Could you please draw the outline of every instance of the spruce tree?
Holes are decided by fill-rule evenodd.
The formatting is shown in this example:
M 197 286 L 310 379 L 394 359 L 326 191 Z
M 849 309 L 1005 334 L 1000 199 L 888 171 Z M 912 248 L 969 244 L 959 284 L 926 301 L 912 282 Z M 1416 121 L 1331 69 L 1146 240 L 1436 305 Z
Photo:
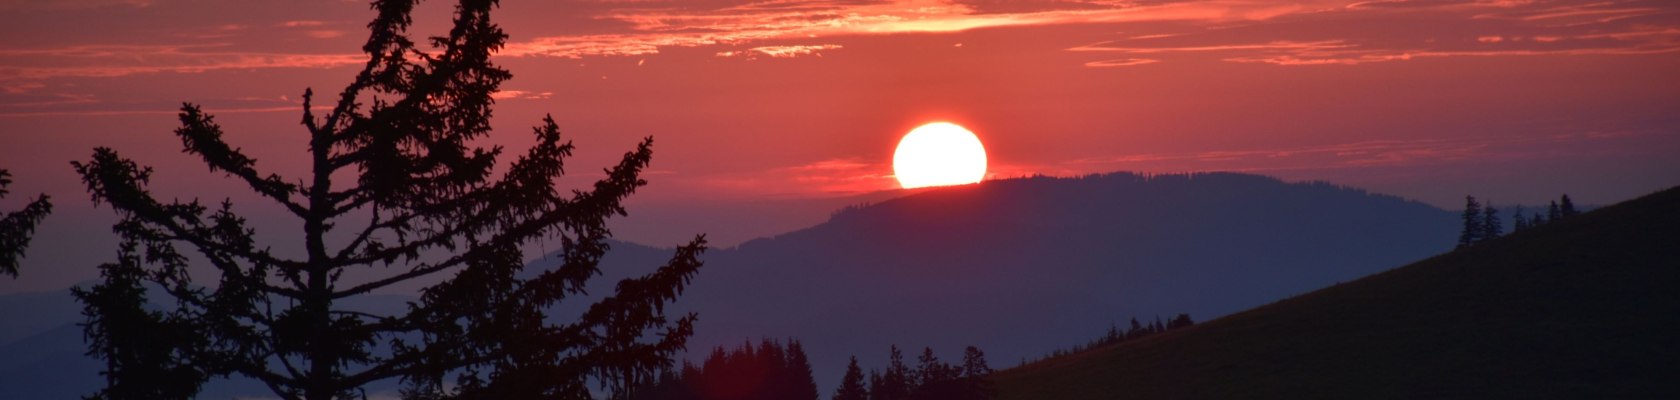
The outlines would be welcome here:
M 796 340 L 789 339 L 786 352 L 788 358 L 786 362 L 788 372 L 787 377 L 788 392 L 785 398 L 790 399 L 817 399 L 819 395 L 817 387 L 814 381 L 812 368 L 801 344 Z
M 748 397 L 756 399 L 785 398 L 792 399 L 786 395 L 791 389 L 792 374 L 787 363 L 790 358 L 785 350 L 780 344 L 766 338 L 761 339 L 761 343 L 755 355 L 748 364 L 747 370 L 756 370 L 763 378 L 756 387 L 756 395 Z
M 939 385 L 952 380 L 955 378 L 954 373 L 947 365 L 939 361 L 931 347 L 926 347 L 923 352 L 918 358 L 919 365 L 915 375 L 915 387 L 932 386 Z
M 1495 239 L 1503 235 L 1503 223 L 1499 215 L 1499 210 L 1489 202 L 1483 211 L 1484 219 L 1482 224 L 1483 230 L 1480 240 L 1485 241 Z
M 0 273 L 17 278 L 19 271 L 19 260 L 22 259 L 33 235 L 34 230 L 51 211 L 52 205 L 47 195 L 41 193 L 36 199 L 25 205 L 22 209 L 4 214 L 0 218 Z M 12 182 L 9 171 L 0 168 L 0 199 L 4 198 L 9 192 L 7 188 Z
M 1558 202 L 1554 200 L 1550 204 L 1548 209 L 1547 220 L 1554 222 L 1562 218 L 1564 215 L 1560 206 Z
M 863 375 L 855 356 L 850 359 L 847 369 L 832 400 L 868 400 L 870 397 L 866 388 Z
M 643 141 L 587 190 L 562 191 L 563 161 L 574 150 L 551 117 L 534 128 L 535 144 L 511 163 L 497 164 L 505 149 L 472 145 L 490 133 L 492 96 L 511 74 L 490 62 L 507 38 L 490 18 L 495 0 L 460 0 L 447 35 L 430 39 L 433 48 L 422 52 L 407 35 L 415 0 L 379 0 L 365 47 L 369 60 L 328 108 L 317 110 L 312 90 L 303 91 L 301 121 L 306 131 L 308 176 L 293 178 L 262 172 L 256 161 L 225 140 L 213 117 L 191 103 L 182 106 L 176 135 L 186 151 L 297 218 L 304 250 L 294 257 L 253 241 L 254 231 L 229 200 L 212 207 L 194 201 L 162 201 L 147 188 L 153 171 L 104 147 L 75 166 L 96 204 L 107 204 L 120 215 L 118 261 L 100 266 L 102 281 L 73 291 L 84 306 L 89 354 L 104 359 L 106 383 L 97 398 L 191 398 L 209 377 L 237 375 L 263 382 L 278 398 L 319 400 L 358 396 L 375 381 L 401 380 L 415 398 L 586 398 L 597 388 L 616 396 L 653 380 L 692 334 L 694 314 L 671 320 L 663 312 L 698 271 L 705 240 L 697 237 L 653 273 L 624 280 L 572 321 L 550 321 L 544 313 L 563 301 L 579 301 L 609 246 L 606 219 L 625 214 L 620 202 L 647 182 L 639 177 L 651 158 L 651 138 Z M 405 309 L 376 315 L 344 306 L 347 301 L 408 284 L 423 287 Z M 559 241 L 558 257 L 538 271 L 526 271 L 522 246 L 539 240 Z M 211 267 L 213 282 L 186 272 L 192 262 Z M 150 290 L 162 290 L 172 301 L 148 305 Z
M 1512 217 L 1513 221 L 1513 231 L 1522 231 L 1529 228 L 1529 221 L 1524 214 L 1524 209 L 1519 206 L 1514 212 Z
M 885 386 L 884 379 L 881 373 L 877 370 L 871 368 L 867 391 L 871 399 L 878 399 L 882 398 L 881 391 Z
M 1479 241 L 1484 231 L 1483 225 L 1484 220 L 1482 216 L 1481 206 L 1473 196 L 1466 196 L 1466 205 L 1462 214 L 1463 228 L 1458 243 L 1458 248 L 1462 248 L 1467 247 Z
M 1570 197 L 1566 194 L 1561 196 L 1560 212 L 1558 213 L 1563 217 L 1570 217 L 1578 214 L 1578 212 Z
M 888 368 L 883 374 L 879 385 L 871 388 L 872 400 L 901 400 L 908 399 L 913 385 L 912 373 L 904 361 L 902 352 L 897 346 L 892 345 Z
M 995 397 L 996 392 L 990 376 L 993 371 L 986 362 L 984 354 L 978 347 L 968 346 L 965 350 L 964 359 L 961 374 L 968 398 L 977 399 L 989 399 Z

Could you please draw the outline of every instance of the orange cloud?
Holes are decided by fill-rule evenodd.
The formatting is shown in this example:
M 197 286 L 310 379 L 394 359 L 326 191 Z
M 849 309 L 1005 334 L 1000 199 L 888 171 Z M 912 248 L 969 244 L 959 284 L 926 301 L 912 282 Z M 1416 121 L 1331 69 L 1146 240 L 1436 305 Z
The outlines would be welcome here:
M 553 92 L 535 92 L 520 90 L 502 90 L 492 94 L 492 98 L 499 100 L 541 99 L 547 99 L 552 97 Z
M 1598 142 L 1637 140 L 1646 135 L 1669 133 L 1616 131 L 1612 132 L 1593 132 L 1548 136 L 1525 135 L 1475 138 L 1432 138 L 1377 140 L 1275 149 L 1231 150 L 1157 154 L 1136 154 L 1080 159 L 1065 163 L 1064 169 L 1098 172 L 1119 169 L 1161 171 L 1200 171 L 1219 170 L 1255 172 L 1293 170 L 1308 170 L 1435 165 L 1480 160 L 1503 160 L 1540 157 L 1544 151 L 1562 146 L 1580 149 Z
M 1594 33 L 1533 35 L 1527 42 L 1524 35 L 1476 35 L 1458 41 L 1432 39 L 1407 41 L 1342 38 L 1311 41 L 1285 40 L 1256 43 L 1219 43 L 1217 39 L 1187 35 L 1175 37 L 1169 42 L 1131 39 L 1106 41 L 1072 47 L 1065 50 L 1076 52 L 1104 52 L 1126 54 L 1210 53 L 1221 54 L 1220 60 L 1241 63 L 1260 63 L 1289 66 L 1312 65 L 1351 65 L 1430 58 L 1459 57 L 1581 56 L 1602 55 L 1648 55 L 1680 52 L 1680 27 L 1640 25 L 1617 31 L 1590 30 Z M 1093 61 L 1085 65 L 1094 67 L 1113 66 L 1106 61 Z M 1482 46 L 1464 46 L 1468 41 Z M 1245 38 L 1252 35 L 1231 35 Z
M 175 115 L 179 111 L 171 110 L 66 110 L 64 111 L 38 111 L 16 112 L 0 112 L 0 118 L 54 117 L 69 116 L 85 117 L 94 116 L 143 115 Z M 280 112 L 301 112 L 301 106 L 285 106 L 282 107 L 230 108 L 207 109 L 206 111 L 216 114 L 259 113 Z
M 236 69 L 280 68 L 326 68 L 360 64 L 365 62 L 365 57 L 357 54 L 299 54 L 217 51 L 205 51 L 227 47 L 222 44 L 203 45 L 104 45 L 74 46 L 52 49 L 16 49 L 0 50 L 0 57 L 58 61 L 74 65 L 36 66 L 0 65 L 0 80 L 39 79 L 70 77 L 114 77 L 145 73 L 189 73 Z
M 1280 5 L 1276 2 L 1252 0 L 1165 3 L 1152 5 L 1137 5 L 1121 2 L 1090 2 L 1095 8 L 1069 10 L 1057 9 L 1003 13 L 981 13 L 971 6 L 944 0 L 896 0 L 876 3 L 861 3 L 765 1 L 717 9 L 635 9 L 605 14 L 596 18 L 624 22 L 631 32 L 543 37 L 509 44 L 502 54 L 514 56 L 547 56 L 569 58 L 658 54 L 660 48 L 705 46 L 769 40 L 800 40 L 825 37 L 917 33 L 950 33 L 985 28 L 1161 21 L 1225 22 L 1264 20 L 1304 11 L 1309 8 L 1296 4 Z
M 821 51 L 828 50 L 841 49 L 842 45 L 826 44 L 824 45 L 801 45 L 779 46 L 767 46 L 755 47 L 747 50 L 718 52 L 716 55 L 720 57 L 744 57 L 748 59 L 754 59 L 761 55 L 773 58 L 791 58 L 809 55 L 822 56 Z
M 336 30 L 311 30 L 304 33 L 309 37 L 319 39 L 327 39 L 340 37 L 345 35 L 345 32 Z
M 1119 59 L 1092 61 L 1084 64 L 1084 66 L 1091 67 L 1120 67 L 1141 65 L 1159 62 L 1159 60 L 1138 58 L 1125 58 Z
M 783 197 L 787 198 L 835 196 L 859 194 L 899 188 L 897 181 L 891 175 L 890 166 L 880 163 L 873 163 L 853 158 L 841 158 L 816 161 L 806 164 L 769 169 L 758 172 L 735 174 L 727 174 L 696 178 L 705 186 L 747 196 Z

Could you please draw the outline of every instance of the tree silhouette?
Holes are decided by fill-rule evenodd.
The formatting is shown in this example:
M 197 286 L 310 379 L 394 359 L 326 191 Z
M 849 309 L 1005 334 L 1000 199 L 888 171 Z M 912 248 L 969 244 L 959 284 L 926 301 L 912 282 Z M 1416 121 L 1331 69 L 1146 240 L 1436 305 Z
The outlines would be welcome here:
M 1564 214 L 1558 202 L 1554 200 L 1553 202 L 1552 200 L 1548 209 L 1547 221 L 1552 221 L 1554 222 L 1562 218 Z
M 1527 217 L 1525 216 L 1523 207 L 1519 206 L 1515 208 L 1512 216 L 1513 222 L 1513 231 L 1523 231 L 1530 227 L 1530 223 Z
M 1462 214 L 1463 228 L 1458 243 L 1458 248 L 1462 248 L 1467 247 L 1479 241 L 1484 232 L 1481 206 L 1473 196 L 1466 196 L 1466 205 Z
M 865 386 L 864 377 L 855 356 L 850 359 L 845 373 L 832 399 L 835 400 L 869 400 L 869 394 Z
M 22 259 L 33 235 L 34 230 L 43 219 L 51 212 L 52 207 L 48 195 L 42 194 L 19 210 L 7 213 L 0 217 L 0 273 L 17 277 L 19 272 L 19 260 Z M 7 188 L 12 182 L 9 171 L 0 168 L 0 200 L 10 193 Z
M 918 367 L 915 373 L 913 386 L 917 387 L 915 399 L 947 397 L 934 394 L 944 392 L 943 387 L 955 382 L 960 371 L 939 361 L 931 347 L 925 347 L 923 352 L 918 358 Z
M 904 362 L 902 351 L 897 346 L 892 345 L 888 368 L 882 376 L 880 384 L 871 388 L 872 400 L 901 400 L 909 398 L 914 384 L 912 374 L 908 367 Z
M 380 0 L 364 50 L 370 59 L 322 118 L 315 115 L 312 90 L 304 91 L 301 120 L 307 131 L 309 176 L 297 180 L 259 171 L 256 161 L 223 140 L 221 128 L 195 104 L 182 105 L 178 135 L 186 151 L 297 217 L 305 244 L 302 257 L 289 257 L 253 241 L 254 231 L 227 200 L 213 209 L 193 201 L 159 202 L 147 188 L 152 171 L 106 148 L 97 148 L 90 161 L 74 163 L 96 204 L 107 203 L 122 217 L 114 229 L 122 238 L 117 261 L 100 266 L 102 281 L 74 293 L 83 304 L 91 355 L 104 359 L 107 382 L 96 398 L 187 398 L 209 377 L 237 374 L 263 382 L 281 399 L 325 399 L 366 395 L 358 389 L 372 382 L 399 378 L 414 398 L 589 398 L 592 386 L 616 394 L 654 379 L 693 332 L 693 313 L 671 321 L 663 312 L 700 268 L 703 236 L 678 249 L 668 263 L 647 275 L 618 282 L 616 290 L 591 305 L 575 321 L 547 321 L 544 311 L 565 300 L 578 301 L 608 249 L 606 219 L 624 213 L 621 201 L 647 182 L 638 177 L 651 158 L 651 138 L 643 141 L 589 189 L 564 194 L 557 186 L 573 148 L 550 117 L 534 129 L 536 144 L 491 179 L 503 149 L 472 147 L 470 141 L 488 135 L 493 93 L 511 75 L 489 61 L 507 38 L 490 19 L 494 0 L 461 0 L 447 36 L 431 38 L 432 51 L 421 52 L 407 36 L 414 0 Z M 374 315 L 341 307 L 347 300 L 404 284 L 424 287 L 403 313 Z M 559 240 L 557 267 L 527 273 L 520 246 L 536 240 Z M 191 259 L 213 268 L 219 280 L 201 283 L 187 273 Z M 162 290 L 173 302 L 146 304 L 147 290 Z
M 1499 211 L 1490 201 L 1484 209 L 1483 214 L 1484 218 L 1482 224 L 1483 232 L 1479 240 L 1483 241 L 1495 239 L 1503 235 L 1503 223 L 1499 215 Z
M 1168 329 L 1175 329 L 1187 327 L 1194 325 L 1194 322 L 1188 314 L 1182 313 L 1172 319 L 1168 324 Z
M 990 378 L 991 370 L 984 358 L 984 353 L 974 346 L 968 346 L 965 350 L 963 364 L 955 365 L 941 362 L 930 348 L 925 348 L 919 357 L 917 367 L 912 371 L 904 365 L 901 352 L 895 344 L 892 348 L 892 358 L 886 374 L 871 370 L 866 390 L 863 374 L 854 356 L 851 360 L 833 399 L 877 399 L 950 400 L 987 399 L 995 397 L 995 390 Z M 905 378 L 894 378 L 900 374 Z
M 996 391 L 990 377 L 992 370 L 987 363 L 983 353 L 978 347 L 968 346 L 965 350 L 963 366 L 961 372 L 964 390 L 964 397 L 975 399 L 987 399 L 995 397 Z
M 1561 196 L 1559 215 L 1563 217 L 1570 217 L 1579 214 L 1570 197 L 1566 194 Z
M 788 386 L 786 390 L 789 399 L 817 399 L 819 395 L 813 374 L 812 368 L 807 355 L 799 341 L 790 339 L 788 345 L 786 382 Z
M 785 344 L 764 338 L 756 348 L 749 341 L 731 351 L 719 346 L 697 367 L 686 363 L 680 376 L 663 372 L 658 382 L 645 383 L 633 393 L 620 398 L 632 400 L 667 400 L 686 399 L 709 400 L 816 400 L 818 396 L 807 357 L 797 341 L 790 340 Z
M 883 377 L 878 370 L 871 369 L 869 379 L 869 383 L 867 391 L 869 394 L 871 399 L 878 399 L 882 397 L 880 391 L 885 385 Z

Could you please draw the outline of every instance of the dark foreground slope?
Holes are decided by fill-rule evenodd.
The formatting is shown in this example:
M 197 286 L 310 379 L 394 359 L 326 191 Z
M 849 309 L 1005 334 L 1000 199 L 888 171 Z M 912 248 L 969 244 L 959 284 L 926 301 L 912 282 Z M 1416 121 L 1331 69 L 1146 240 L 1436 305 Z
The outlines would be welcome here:
M 1096 349 L 1004 371 L 997 376 L 1001 396 L 1007 399 L 1183 398 L 1609 398 L 1680 398 L 1680 187 L 1345 284 L 1335 286 L 1150 339 Z

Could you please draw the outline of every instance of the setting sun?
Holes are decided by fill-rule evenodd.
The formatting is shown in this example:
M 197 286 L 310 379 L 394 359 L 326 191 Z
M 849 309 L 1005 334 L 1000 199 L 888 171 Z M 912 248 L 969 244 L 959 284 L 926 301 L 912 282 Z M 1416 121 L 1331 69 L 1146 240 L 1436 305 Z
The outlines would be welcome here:
M 946 122 L 934 122 L 917 127 L 902 138 L 896 149 L 893 160 L 894 172 L 902 187 L 907 189 L 925 187 L 969 184 L 981 181 L 987 171 L 987 156 L 985 150 L 977 136 L 961 126 Z

